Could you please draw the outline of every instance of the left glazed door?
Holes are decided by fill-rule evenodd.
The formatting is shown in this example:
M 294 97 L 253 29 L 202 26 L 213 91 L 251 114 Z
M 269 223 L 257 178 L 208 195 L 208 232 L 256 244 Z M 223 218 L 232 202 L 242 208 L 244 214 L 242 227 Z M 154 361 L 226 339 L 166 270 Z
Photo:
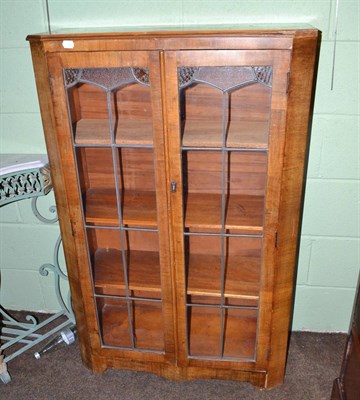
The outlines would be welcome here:
M 67 188 L 69 203 L 68 215 L 71 220 L 78 257 L 78 267 L 82 293 L 72 293 L 85 298 L 85 315 L 94 316 L 86 319 L 97 334 L 91 337 L 92 349 L 99 349 L 99 355 L 133 357 L 134 350 L 139 360 L 163 361 L 173 359 L 173 317 L 172 312 L 168 223 L 166 215 L 167 200 L 164 155 L 159 52 L 124 52 L 84 53 L 67 53 L 52 55 L 48 57 L 61 161 Z

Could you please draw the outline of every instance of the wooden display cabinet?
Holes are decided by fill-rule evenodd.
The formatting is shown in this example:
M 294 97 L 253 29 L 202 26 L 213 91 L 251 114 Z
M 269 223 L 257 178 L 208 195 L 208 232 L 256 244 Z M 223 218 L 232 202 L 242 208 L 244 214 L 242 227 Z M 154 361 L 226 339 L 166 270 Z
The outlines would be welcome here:
M 232 30 L 135 32 L 35 35 L 29 36 L 56 198 L 83 361 L 92 370 L 100 372 L 107 368 L 122 368 L 149 371 L 173 379 L 215 378 L 247 380 L 258 386 L 271 388 L 283 382 L 287 346 L 305 158 L 319 32 L 311 27 L 297 30 Z

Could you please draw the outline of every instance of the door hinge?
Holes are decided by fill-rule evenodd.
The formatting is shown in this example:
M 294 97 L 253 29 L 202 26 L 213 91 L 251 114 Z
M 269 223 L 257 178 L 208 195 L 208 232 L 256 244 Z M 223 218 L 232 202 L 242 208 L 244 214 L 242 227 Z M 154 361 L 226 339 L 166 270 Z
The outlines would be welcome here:
M 290 71 L 288 71 L 287 74 L 286 90 L 286 94 L 290 93 L 289 92 L 290 82 Z
M 275 248 L 279 247 L 278 246 L 278 232 L 276 232 L 275 235 Z
M 172 181 L 171 184 L 171 192 L 176 192 L 177 190 L 177 183 L 174 181 Z

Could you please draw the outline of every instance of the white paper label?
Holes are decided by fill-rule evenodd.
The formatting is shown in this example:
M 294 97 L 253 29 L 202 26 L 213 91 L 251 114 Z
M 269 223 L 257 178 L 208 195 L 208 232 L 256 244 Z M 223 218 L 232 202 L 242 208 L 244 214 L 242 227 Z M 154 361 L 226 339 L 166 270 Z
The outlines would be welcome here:
M 71 40 L 65 40 L 62 42 L 63 48 L 71 49 L 74 48 L 74 42 Z

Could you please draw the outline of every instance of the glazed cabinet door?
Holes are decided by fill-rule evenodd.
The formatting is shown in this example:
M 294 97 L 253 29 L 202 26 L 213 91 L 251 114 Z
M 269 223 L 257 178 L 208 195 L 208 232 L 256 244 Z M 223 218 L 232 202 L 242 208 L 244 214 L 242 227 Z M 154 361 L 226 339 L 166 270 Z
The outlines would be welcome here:
M 69 205 L 68 214 L 71 219 L 77 251 L 79 276 L 81 280 L 81 293 L 73 293 L 73 296 L 83 296 L 88 330 L 96 333 L 91 336 L 91 346 L 94 353 L 108 358 L 121 356 L 140 360 L 163 361 L 174 357 L 173 325 L 169 255 L 166 191 L 161 101 L 159 53 L 155 52 L 110 52 L 68 53 L 49 55 L 48 59 L 59 142 L 61 146 L 62 167 L 67 187 Z
M 285 127 L 288 76 L 290 51 L 199 50 L 191 51 L 168 52 L 165 57 L 168 136 L 170 157 L 170 178 L 173 190 L 171 196 L 174 245 L 175 251 L 179 362 L 184 365 L 255 370 L 266 370 L 270 336 L 272 296 L 272 281 L 275 268 L 277 226 Z

